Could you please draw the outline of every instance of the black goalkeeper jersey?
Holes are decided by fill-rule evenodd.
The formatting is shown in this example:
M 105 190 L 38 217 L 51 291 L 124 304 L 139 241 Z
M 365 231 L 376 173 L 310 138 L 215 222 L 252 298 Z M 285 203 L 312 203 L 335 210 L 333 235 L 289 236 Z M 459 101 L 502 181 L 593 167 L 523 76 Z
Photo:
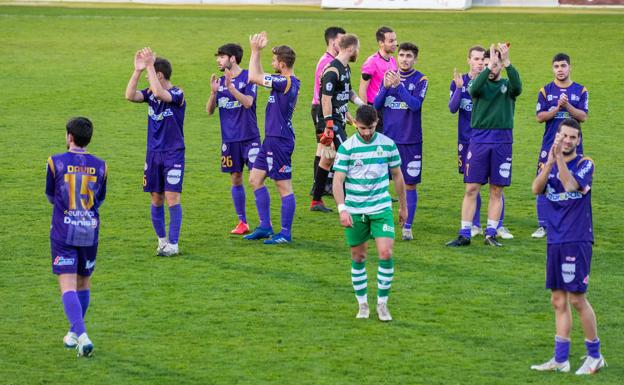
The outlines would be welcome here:
M 351 75 L 350 68 L 347 64 L 346 68 L 338 59 L 334 59 L 324 72 L 322 76 L 320 94 L 332 97 L 332 116 L 334 123 L 344 128 L 346 124 L 346 114 L 348 110 L 348 104 L 350 97 L 351 87 L 350 83 Z

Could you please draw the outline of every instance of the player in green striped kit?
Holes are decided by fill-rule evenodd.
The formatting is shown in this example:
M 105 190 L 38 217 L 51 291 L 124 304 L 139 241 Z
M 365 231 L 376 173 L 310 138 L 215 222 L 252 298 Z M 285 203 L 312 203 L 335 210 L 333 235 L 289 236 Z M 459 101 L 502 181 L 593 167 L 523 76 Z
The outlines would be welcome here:
M 388 296 L 394 274 L 394 264 L 392 253 L 395 234 L 391 197 L 388 191 L 389 183 L 388 171 L 392 174 L 400 204 L 399 213 L 399 222 L 402 227 L 407 217 L 407 209 L 404 180 L 400 169 L 401 161 L 397 147 L 391 139 L 375 131 L 377 120 L 377 114 L 373 106 L 363 105 L 356 112 L 357 133 L 342 143 L 337 152 L 334 166 L 333 194 L 340 214 L 340 224 L 345 227 L 347 242 L 351 248 L 352 266 L 352 281 L 359 307 L 356 318 L 369 318 L 369 310 L 367 295 L 367 276 L 365 266 L 368 242 L 371 238 L 375 239 L 379 257 L 379 265 L 377 275 L 378 294 L 377 311 L 380 321 L 391 321 L 392 319 L 387 307 Z

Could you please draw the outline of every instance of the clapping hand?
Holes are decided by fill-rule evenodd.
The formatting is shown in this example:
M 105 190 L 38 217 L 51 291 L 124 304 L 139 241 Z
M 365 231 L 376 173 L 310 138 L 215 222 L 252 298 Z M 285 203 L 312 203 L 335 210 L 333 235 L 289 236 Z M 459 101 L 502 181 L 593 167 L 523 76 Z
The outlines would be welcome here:
M 455 84 L 456 88 L 462 88 L 464 84 L 463 79 L 460 73 L 457 72 L 457 68 L 455 68 L 454 71 L 453 76 L 453 80 Z
M 250 36 L 250 43 L 252 50 L 258 51 L 261 50 L 267 46 L 268 42 L 268 38 L 267 33 L 264 31 Z

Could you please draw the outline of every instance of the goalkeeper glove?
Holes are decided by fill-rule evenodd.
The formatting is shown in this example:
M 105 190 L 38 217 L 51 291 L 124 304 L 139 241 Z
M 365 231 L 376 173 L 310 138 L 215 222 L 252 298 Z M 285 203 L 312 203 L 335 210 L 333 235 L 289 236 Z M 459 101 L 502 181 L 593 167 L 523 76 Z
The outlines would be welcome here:
M 325 146 L 330 146 L 333 142 L 334 135 L 333 128 L 333 120 L 331 119 L 326 119 L 326 127 L 323 134 L 321 136 L 319 140 L 320 143 Z

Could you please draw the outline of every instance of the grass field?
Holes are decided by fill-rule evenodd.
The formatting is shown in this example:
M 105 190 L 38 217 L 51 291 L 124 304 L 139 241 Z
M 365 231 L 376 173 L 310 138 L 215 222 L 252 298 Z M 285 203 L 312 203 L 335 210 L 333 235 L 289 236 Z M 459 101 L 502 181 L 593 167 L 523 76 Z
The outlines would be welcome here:
M 621 112 L 624 12 L 590 13 L 530 11 L 408 12 L 323 11 L 309 8 L 131 8 L 29 7 L 2 5 L 0 9 L 2 116 L 0 120 L 0 188 L 2 192 L 0 244 L 4 250 L 0 258 L 0 384 L 587 384 L 622 384 L 624 355 L 621 239 L 624 198 Z M 362 37 L 361 57 L 353 70 L 375 49 L 374 32 L 381 23 L 394 27 L 400 40 L 417 42 L 421 50 L 418 68 L 431 79 L 423 114 L 425 161 L 413 242 L 395 243 L 396 272 L 389 305 L 395 322 L 355 321 L 356 304 L 350 283 L 348 250 L 336 216 L 308 212 L 311 167 L 315 145 L 309 115 L 314 66 L 324 49 L 322 29 L 336 23 Z M 530 188 L 543 129 L 533 118 L 538 89 L 551 80 L 550 59 L 558 50 L 571 54 L 574 79 L 590 90 L 590 118 L 584 126 L 585 150 L 596 162 L 593 202 L 596 240 L 589 297 L 597 313 L 604 354 L 611 367 L 592 378 L 529 372 L 529 365 L 550 358 L 555 324 L 544 283 L 545 241 L 529 238 L 537 223 Z M 272 44 L 290 44 L 297 52 L 296 72 L 303 82 L 295 119 L 297 145 L 294 157 L 294 184 L 298 205 L 291 247 L 265 247 L 227 235 L 235 223 L 227 175 L 219 173 L 219 120 L 204 113 L 216 47 L 231 40 L 247 46 L 248 34 L 267 29 Z M 447 110 L 448 88 L 454 66 L 464 70 L 467 47 L 476 43 L 487 44 L 494 41 L 511 41 L 511 58 L 522 76 L 524 91 L 516 106 L 513 184 L 507 191 L 506 224 L 517 237 L 495 251 L 478 242 L 459 251 L 442 246 L 457 232 L 462 184 L 456 169 L 456 117 Z M 48 230 L 52 211 L 43 194 L 45 161 L 50 154 L 64 151 L 64 123 L 75 114 L 92 117 L 96 128 L 91 151 L 109 161 L 109 195 L 102 209 L 102 232 L 87 327 L 96 349 L 94 359 L 79 359 L 60 345 L 67 327 L 55 278 L 50 272 Z M 123 97 L 135 50 L 147 45 L 173 62 L 173 81 L 185 90 L 188 103 L 185 128 L 187 148 L 180 258 L 163 259 L 153 256 L 156 244 L 149 218 L 149 197 L 140 189 L 145 150 L 146 106 L 127 103 Z M 580 325 L 576 316 L 571 355 L 574 370 L 585 353 Z M 251 226 L 258 224 L 252 194 L 246 190 Z M 267 92 L 258 93 L 258 122 L 263 122 Z M 272 185 L 273 221 L 279 223 L 279 200 Z M 370 278 L 377 262 L 373 252 L 368 265 Z M 376 290 L 369 281 L 372 301 Z

